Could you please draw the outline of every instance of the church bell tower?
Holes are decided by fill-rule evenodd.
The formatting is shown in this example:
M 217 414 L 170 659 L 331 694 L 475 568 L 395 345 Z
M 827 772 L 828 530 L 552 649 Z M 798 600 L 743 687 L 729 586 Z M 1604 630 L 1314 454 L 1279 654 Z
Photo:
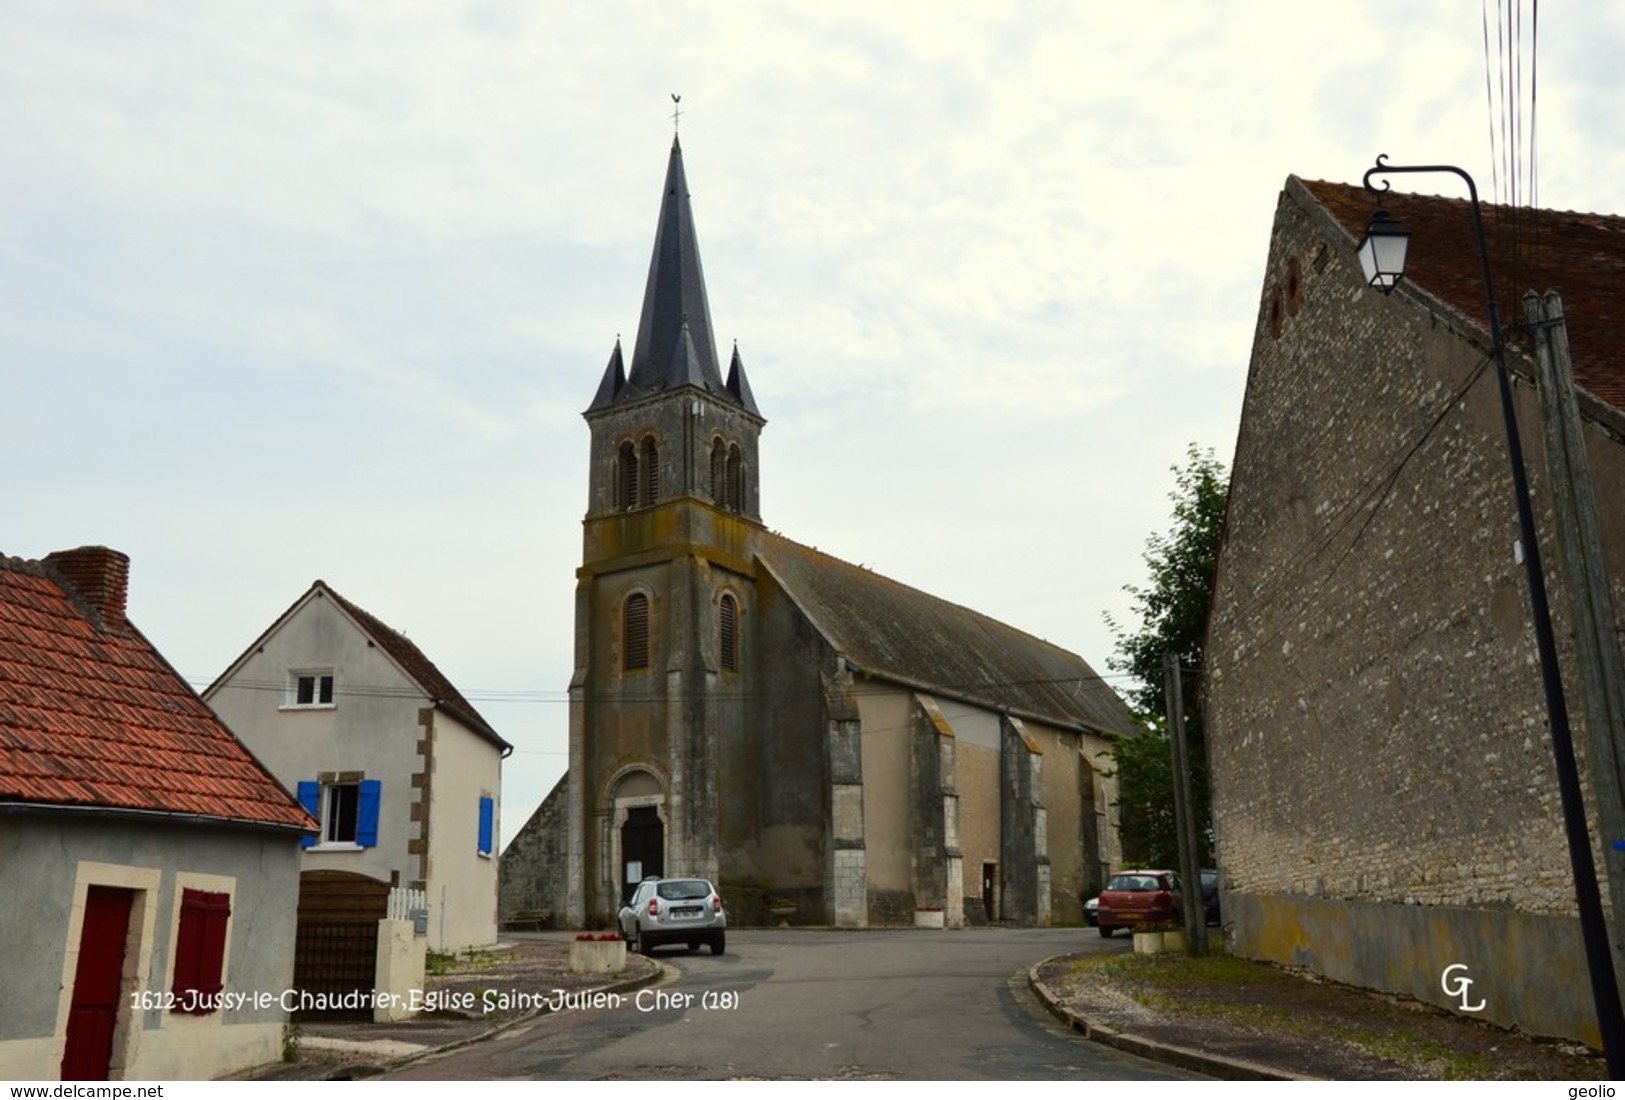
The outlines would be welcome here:
M 674 136 L 637 335 L 628 372 L 618 339 L 592 402 L 584 414 L 592 431 L 588 518 L 641 510 L 675 498 L 696 499 L 759 524 L 758 439 L 763 423 L 736 346 L 725 379 L 720 369 L 680 145 Z
M 591 432 L 588 498 L 576 608 L 576 667 L 571 686 L 571 918 L 614 912 L 635 881 L 652 874 L 696 874 L 718 879 L 724 862 L 722 834 L 752 830 L 727 818 L 732 811 L 719 793 L 738 754 L 723 746 L 742 739 L 745 720 L 739 701 L 750 651 L 743 647 L 756 606 L 753 541 L 760 530 L 758 442 L 763 423 L 736 347 L 725 376 L 720 368 L 680 145 L 674 134 L 635 344 L 628 368 L 618 339 L 585 416 Z

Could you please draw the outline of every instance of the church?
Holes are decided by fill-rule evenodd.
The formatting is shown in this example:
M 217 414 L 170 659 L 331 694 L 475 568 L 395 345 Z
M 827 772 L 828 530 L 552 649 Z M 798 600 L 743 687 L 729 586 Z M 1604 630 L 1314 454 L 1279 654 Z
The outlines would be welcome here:
M 716 882 L 735 925 L 781 923 L 847 927 L 1074 922 L 1120 859 L 1108 750 L 1134 723 L 1124 703 L 1082 658 L 995 620 L 792 541 L 763 526 L 758 442 L 765 423 L 736 346 L 724 375 L 717 352 L 680 144 L 674 135 L 637 334 L 628 364 L 618 339 L 584 417 L 590 429 L 589 499 L 577 586 L 568 773 L 503 854 L 503 917 L 572 926 L 613 915 L 631 885 L 649 875 L 699 875 Z

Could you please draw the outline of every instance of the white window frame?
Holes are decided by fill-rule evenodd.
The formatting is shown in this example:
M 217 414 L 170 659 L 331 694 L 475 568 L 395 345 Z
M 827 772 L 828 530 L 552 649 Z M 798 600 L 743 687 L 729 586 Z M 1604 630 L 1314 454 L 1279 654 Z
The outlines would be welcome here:
M 360 829 L 360 818 L 361 782 L 357 781 L 323 782 L 321 786 L 320 806 L 322 831 L 317 845 L 312 847 L 330 850 L 362 850 L 358 840 Z M 342 789 L 349 789 L 354 802 L 351 836 L 347 839 L 335 838 L 330 835 L 337 825 L 334 803 Z
M 285 700 L 282 709 L 289 710 L 312 710 L 335 709 L 338 691 L 336 671 L 332 667 L 319 668 L 294 669 L 289 671 Z M 311 702 L 300 702 L 300 682 L 307 679 L 311 681 Z M 329 699 L 324 703 L 321 699 L 324 679 L 327 683 Z

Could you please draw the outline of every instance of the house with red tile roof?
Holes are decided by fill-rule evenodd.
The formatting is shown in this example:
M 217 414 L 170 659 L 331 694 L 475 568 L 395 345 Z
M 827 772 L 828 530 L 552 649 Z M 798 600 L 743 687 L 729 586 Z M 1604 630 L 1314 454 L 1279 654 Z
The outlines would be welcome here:
M 1288 178 L 1270 238 L 1208 633 L 1203 687 L 1218 857 L 1227 890 L 1223 908 L 1233 950 L 1462 1011 L 1464 999 L 1445 990 L 1444 969 L 1462 964 L 1483 1018 L 1537 1033 L 1599 1042 L 1559 797 L 1472 209 L 1464 200 L 1389 192 L 1384 205 L 1411 233 L 1407 274 L 1390 296 L 1369 290 L 1355 252 L 1377 202 L 1363 187 Z M 1491 206 L 1483 210 L 1519 426 L 1603 895 L 1611 900 L 1614 943 L 1625 908 L 1625 829 L 1617 799 L 1622 708 L 1600 685 L 1618 682 L 1625 573 L 1625 217 Z M 1558 502 L 1568 482 L 1595 502 L 1597 525 L 1588 535 Z M 1570 415 L 1547 415 L 1564 373 L 1572 375 L 1575 399 Z
M 320 908 L 311 895 L 323 883 L 350 881 L 361 893 L 381 898 L 390 886 L 423 889 L 428 901 L 428 947 L 444 952 L 493 943 L 497 932 L 497 839 L 500 822 L 501 762 L 513 749 L 410 638 L 317 580 L 206 689 L 202 697 L 321 824 L 302 851 L 302 913 Z
M 84 547 L 33 561 L 0 556 L 0 882 L 0 920 L 8 955 L 0 1034 L 0 1079 L 204 1079 L 280 1058 L 288 1016 L 282 996 L 291 984 L 299 845 L 314 821 L 216 716 L 126 616 L 129 558 L 105 547 Z

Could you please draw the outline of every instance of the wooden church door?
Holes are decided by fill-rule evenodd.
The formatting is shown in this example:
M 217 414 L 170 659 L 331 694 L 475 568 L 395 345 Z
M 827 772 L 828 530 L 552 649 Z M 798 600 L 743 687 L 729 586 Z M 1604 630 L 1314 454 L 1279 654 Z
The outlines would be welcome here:
M 639 882 L 648 877 L 664 875 L 664 847 L 663 824 L 655 807 L 645 806 L 630 809 L 621 833 L 623 905 L 628 900 Z

